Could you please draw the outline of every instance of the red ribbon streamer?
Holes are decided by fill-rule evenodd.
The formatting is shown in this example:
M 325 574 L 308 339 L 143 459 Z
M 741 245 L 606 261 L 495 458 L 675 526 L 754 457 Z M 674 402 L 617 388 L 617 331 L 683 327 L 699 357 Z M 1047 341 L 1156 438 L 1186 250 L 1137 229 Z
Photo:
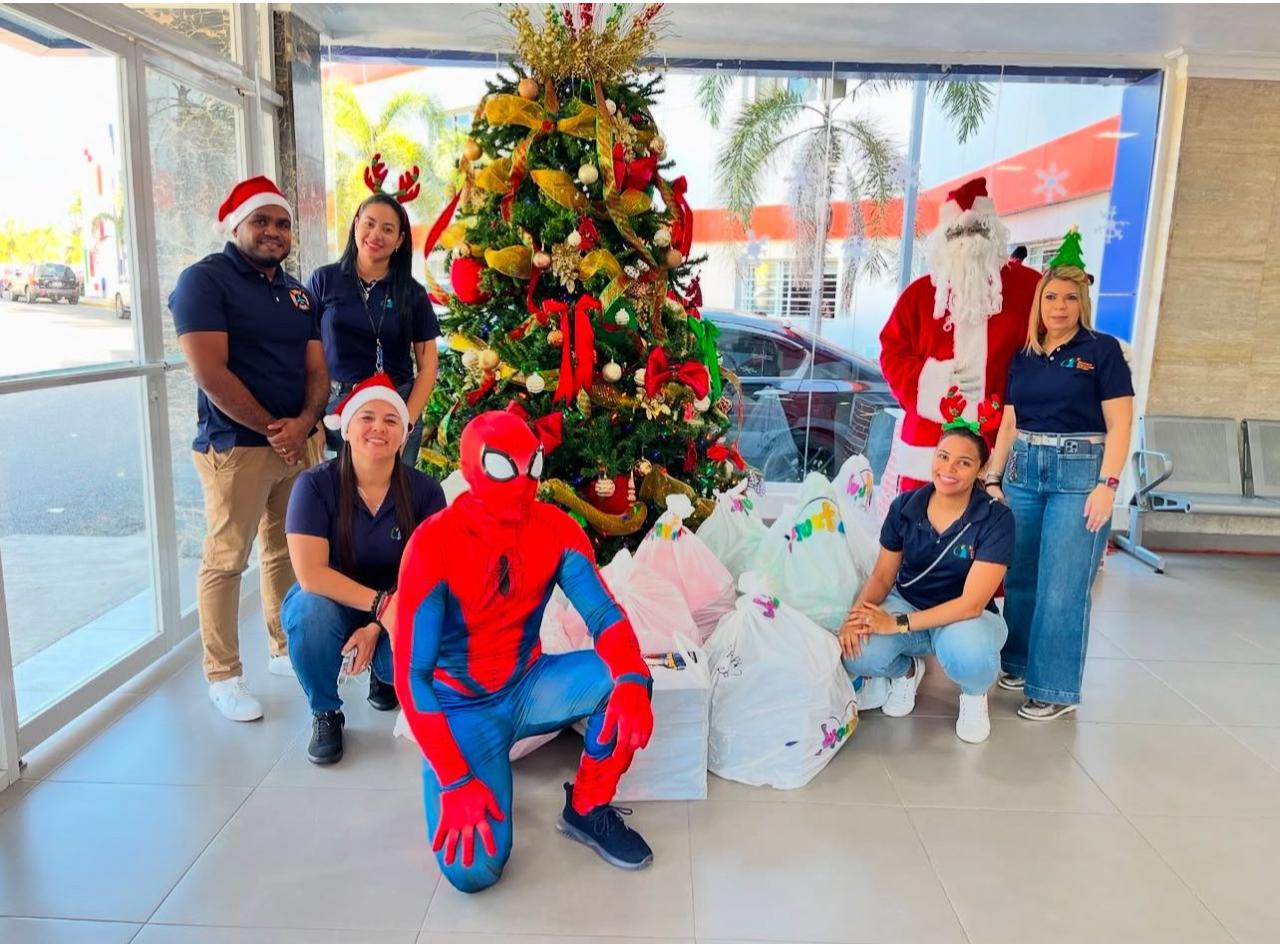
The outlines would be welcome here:
M 708 396 L 710 382 L 705 365 L 691 360 L 670 366 L 665 350 L 659 346 L 650 352 L 646 366 L 645 379 L 646 394 L 651 398 L 655 397 L 664 383 L 673 379 L 692 388 L 698 399 Z
M 495 375 L 493 371 L 486 371 L 484 380 L 481 386 L 475 390 L 467 394 L 467 400 L 469 405 L 473 407 L 478 403 L 480 399 L 494 387 L 495 383 Z
M 442 234 L 448 225 L 459 202 L 462 193 L 460 189 L 443 209 L 433 224 L 427 235 L 423 250 L 424 260 L 426 260 L 434 249 Z M 445 304 L 446 298 L 432 296 L 432 301 L 438 304 Z
M 696 469 L 698 459 L 696 446 L 692 440 L 687 445 L 684 461 L 684 472 L 692 472 Z
M 746 464 L 739 450 L 736 443 L 728 447 L 722 444 L 711 445 L 707 450 L 708 460 L 719 461 L 730 460 L 739 471 L 745 470 Z
M 557 388 L 552 402 L 573 401 L 579 390 L 590 386 L 594 369 L 594 331 L 591 321 L 590 312 L 602 310 L 598 299 L 588 295 L 578 298 L 571 318 L 567 309 L 561 312 L 560 329 L 563 336 L 561 363 Z
M 564 434 L 564 419 L 563 412 L 556 412 L 542 417 L 535 421 L 530 422 L 530 417 L 526 409 L 517 400 L 511 400 L 505 410 L 515 415 L 530 425 L 544 448 L 545 453 L 549 455 L 563 442 Z
M 674 228 L 673 239 L 673 245 L 687 258 L 691 249 L 693 234 L 693 212 L 685 196 L 687 189 L 687 180 L 683 175 L 670 182 L 670 184 L 679 218 Z

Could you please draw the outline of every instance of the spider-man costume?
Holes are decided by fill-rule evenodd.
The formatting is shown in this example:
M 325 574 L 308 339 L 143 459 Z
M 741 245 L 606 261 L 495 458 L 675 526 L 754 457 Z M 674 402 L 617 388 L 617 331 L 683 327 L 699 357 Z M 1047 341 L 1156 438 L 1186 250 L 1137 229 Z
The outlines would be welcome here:
M 457 889 L 470 892 L 490 886 L 499 879 L 512 847 L 510 747 L 518 739 L 563 728 L 588 717 L 582 759 L 570 794 L 573 813 L 585 815 L 609 803 L 636 750 L 645 746 L 652 731 L 651 678 L 629 621 L 600 578 L 586 534 L 564 511 L 535 500 L 545 447 L 516 413 L 490 412 L 479 415 L 462 431 L 459 465 L 470 490 L 416 528 L 402 558 L 396 603 L 393 653 L 395 686 L 411 729 L 424 754 L 423 785 L 428 834 L 444 874 Z M 539 634 L 544 607 L 557 583 L 583 617 L 595 641 L 594 651 L 542 655 Z

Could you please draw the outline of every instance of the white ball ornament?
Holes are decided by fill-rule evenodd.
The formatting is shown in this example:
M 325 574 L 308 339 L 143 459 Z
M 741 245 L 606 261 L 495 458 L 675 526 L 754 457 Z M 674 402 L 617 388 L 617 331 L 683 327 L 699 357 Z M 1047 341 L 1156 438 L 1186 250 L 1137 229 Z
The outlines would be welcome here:
M 643 385 L 646 379 L 646 372 L 645 368 L 638 368 L 633 375 L 636 384 Z
M 649 146 L 651 151 L 656 154 L 661 154 L 665 151 L 666 143 L 664 138 L 660 136 L 655 136 L 651 141 Z
M 500 358 L 497 352 L 491 349 L 486 349 L 479 353 L 479 363 L 483 370 L 491 370 L 497 367 L 500 361 Z
M 703 397 L 694 401 L 693 405 L 695 410 L 701 413 L 707 412 L 711 406 L 711 400 L 707 397 Z
M 464 367 L 469 368 L 473 368 L 478 364 L 479 358 L 478 352 L 474 350 L 466 350 L 461 357 L 461 361 Z
M 581 234 L 576 230 L 572 230 L 565 239 L 566 244 L 571 248 L 577 249 L 580 245 L 582 240 Z
M 670 246 L 672 239 L 672 233 L 668 228 L 662 227 L 657 230 L 654 234 L 653 239 L 654 244 L 660 247 L 666 247 Z
M 587 185 L 591 185 L 597 182 L 599 178 L 599 171 L 596 166 L 589 164 L 584 164 L 578 168 L 577 176 L 580 182 Z
M 611 116 L 617 113 L 617 105 L 615 101 L 610 99 L 606 101 L 606 109 Z
M 454 247 L 453 253 L 456 258 L 465 258 L 471 255 L 471 245 L 465 241 L 459 241 Z
M 548 253 L 539 251 L 533 254 L 532 259 L 533 266 L 539 269 L 546 269 L 550 266 L 552 261 L 551 257 Z
M 544 391 L 546 386 L 545 379 L 539 374 L 535 373 L 528 376 L 525 383 L 526 390 L 531 394 L 538 394 Z
M 602 375 L 607 382 L 614 383 L 621 379 L 622 373 L 622 367 L 613 361 L 611 361 L 602 368 Z
M 631 315 L 625 310 L 619 310 L 614 317 L 615 323 L 620 326 L 625 326 L 631 322 Z

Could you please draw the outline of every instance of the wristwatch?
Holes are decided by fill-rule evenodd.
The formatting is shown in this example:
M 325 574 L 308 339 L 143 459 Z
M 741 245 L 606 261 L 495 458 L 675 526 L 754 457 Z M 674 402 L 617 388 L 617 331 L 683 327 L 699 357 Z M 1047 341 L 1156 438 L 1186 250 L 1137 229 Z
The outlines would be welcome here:
M 1114 491 L 1118 489 L 1120 482 L 1120 478 L 1113 476 L 1100 476 L 1097 480 L 1097 484 L 1104 485 Z
M 905 613 L 897 613 L 895 617 L 898 633 L 902 634 L 909 633 L 911 629 L 909 618 L 909 614 Z

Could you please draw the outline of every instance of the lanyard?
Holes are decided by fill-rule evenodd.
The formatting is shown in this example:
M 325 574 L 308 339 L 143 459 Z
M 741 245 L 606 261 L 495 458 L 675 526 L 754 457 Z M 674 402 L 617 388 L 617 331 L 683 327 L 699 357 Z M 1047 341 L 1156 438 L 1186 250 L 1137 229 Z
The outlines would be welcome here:
M 927 568 L 910 580 L 903 583 L 898 583 L 898 587 L 909 587 L 923 578 L 933 570 L 948 554 L 974 522 L 970 521 L 966 523 L 946 547 L 933 561 Z M 989 498 L 988 503 L 994 503 L 997 499 Z
M 376 327 L 369 309 L 369 300 L 372 292 L 380 280 L 375 280 L 366 287 L 365 281 L 357 274 L 357 281 L 361 298 L 371 329 L 375 337 L 375 373 L 383 373 L 384 355 L 381 339 L 381 331 L 390 303 L 389 287 L 380 306 L 381 314 Z

